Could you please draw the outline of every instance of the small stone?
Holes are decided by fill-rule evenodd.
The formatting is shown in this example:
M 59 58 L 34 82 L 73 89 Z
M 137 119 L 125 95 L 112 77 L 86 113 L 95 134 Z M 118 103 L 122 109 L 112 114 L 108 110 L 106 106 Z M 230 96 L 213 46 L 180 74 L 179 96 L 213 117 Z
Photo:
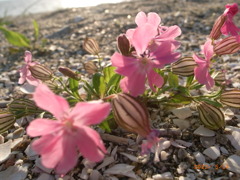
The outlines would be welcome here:
M 28 169 L 29 165 L 27 164 L 22 165 L 24 166 L 12 166 L 8 167 L 5 171 L 0 172 L 0 179 L 3 180 L 22 180 L 26 178 L 27 177 Z
M 8 159 L 11 153 L 11 148 L 12 140 L 7 141 L 6 143 L 0 144 L 0 153 L 1 151 L 0 160 L 0 164 Z
M 192 116 L 192 110 L 188 107 L 184 107 L 182 108 L 173 109 L 172 112 L 172 113 L 180 119 L 185 119 Z
M 37 160 L 35 159 L 39 156 L 38 155 L 31 147 L 31 145 L 27 145 L 29 146 L 24 150 L 26 151 L 24 151 L 27 156 L 29 160 Z
M 172 180 L 173 178 L 173 174 L 172 176 L 171 172 L 165 172 L 165 173 L 153 175 L 152 178 L 155 180 Z
M 187 163 L 185 162 L 181 162 L 178 166 L 177 170 L 178 174 L 183 174 L 188 167 Z
M 216 141 L 216 138 L 214 137 L 200 137 L 200 142 L 202 143 L 203 147 L 208 148 L 214 145 L 215 145 Z
M 205 159 L 204 155 L 200 152 L 194 152 L 194 154 L 193 154 L 196 160 L 199 164 L 204 164 L 205 163 Z
M 228 155 L 229 153 L 227 149 L 225 147 L 221 146 L 220 149 L 223 154 Z
M 225 167 L 226 167 L 227 170 L 237 173 L 240 173 L 240 156 L 236 155 L 232 155 L 230 156 L 223 162 L 222 166 Z
M 39 158 L 35 160 L 35 163 L 36 167 L 37 167 L 43 171 L 49 174 L 51 173 L 52 169 L 47 168 L 42 165 L 41 160 L 40 158 Z
M 0 144 L 3 144 L 4 142 L 4 138 L 1 134 L 0 136 Z
M 190 178 L 182 176 L 181 177 L 180 175 L 179 180 L 192 180 Z
M 161 151 L 160 156 L 162 161 L 166 161 L 168 159 L 169 155 L 171 154 L 165 151 Z
M 195 130 L 194 133 L 196 135 L 202 136 L 211 137 L 215 135 L 215 132 L 211 130 L 204 127 L 205 126 L 201 126 Z
M 178 126 L 181 130 L 186 129 L 189 127 L 190 127 L 191 123 L 190 125 L 190 121 L 182 119 L 173 119 L 173 123 Z
M 22 137 L 24 133 L 24 128 L 21 127 L 19 128 L 13 132 L 13 139 L 16 139 Z
M 23 142 L 23 138 L 21 137 L 22 138 L 18 138 L 13 140 L 11 145 L 11 149 L 15 149 L 17 147 Z
M 236 150 L 240 150 L 240 132 L 238 131 L 233 131 L 231 135 L 226 135 L 228 139 L 229 139 L 232 145 Z
M 214 160 L 215 160 L 220 156 L 220 152 L 219 147 L 215 146 L 211 146 L 213 147 L 210 147 L 204 150 L 203 153 L 204 154 L 208 156 L 210 158 Z
M 54 176 L 51 175 L 46 173 L 41 173 L 39 177 L 38 176 L 37 180 L 54 180 L 55 179 Z

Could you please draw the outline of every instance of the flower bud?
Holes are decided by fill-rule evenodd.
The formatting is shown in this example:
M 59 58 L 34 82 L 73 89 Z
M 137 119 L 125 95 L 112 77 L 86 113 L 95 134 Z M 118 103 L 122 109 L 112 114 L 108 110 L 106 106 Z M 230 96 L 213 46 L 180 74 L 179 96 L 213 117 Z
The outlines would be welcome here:
M 39 109 L 33 101 L 26 99 L 17 99 L 13 101 L 9 104 L 8 103 L 8 108 L 9 110 L 17 119 L 25 116 L 32 115 L 37 113 L 41 113 L 42 111 L 43 110 Z
M 47 67 L 40 64 L 35 64 L 37 65 L 29 66 L 29 70 L 31 71 L 31 75 L 35 78 L 40 80 L 45 81 L 52 79 L 53 75 L 52 71 L 48 68 Z
M 223 129 L 225 126 L 225 120 L 224 115 L 220 109 L 205 102 L 201 102 L 197 107 L 197 108 L 199 112 L 200 121 L 201 121 L 203 125 L 210 129 L 214 130 Z
M 99 54 L 100 51 L 99 46 L 96 40 L 92 38 L 86 38 L 84 41 L 83 46 L 84 50 L 85 50 L 91 54 L 95 55 Z
M 133 97 L 128 94 L 122 93 L 118 93 L 112 100 L 112 107 L 115 120 L 118 125 L 123 128 L 131 132 L 133 132 L 145 137 L 151 132 L 148 113 L 147 108 L 134 97 Z
M 218 17 L 214 24 L 211 32 L 209 36 L 210 38 L 215 40 L 219 38 L 220 37 L 222 33 L 221 34 L 221 29 L 227 18 L 227 16 L 223 15 L 222 15 Z
M 99 71 L 98 70 L 98 69 L 94 62 L 90 61 L 84 64 L 84 68 L 86 71 L 87 72 L 90 74 L 94 74 Z
M 240 44 L 239 39 L 240 35 L 238 36 L 231 36 L 224 39 L 217 43 L 214 47 L 214 52 L 218 55 L 222 55 L 231 54 L 235 53 L 240 50 Z
M 73 79 L 78 80 L 82 77 L 79 76 L 81 75 L 74 72 L 70 69 L 69 68 L 60 66 L 58 69 L 62 74 Z
M 13 114 L 9 113 L 11 112 L 4 111 L 6 112 L 0 112 L 0 133 L 2 133 L 9 129 L 14 123 L 15 123 L 16 119 Z
M 222 72 L 218 72 L 217 76 L 214 78 L 215 82 L 219 84 L 221 84 L 225 82 L 226 82 L 226 80 L 225 73 L 221 71 Z
M 127 56 L 131 55 L 130 54 L 130 47 L 131 49 L 130 43 L 127 37 L 125 37 L 127 36 L 123 34 L 123 35 L 118 36 L 117 40 L 118 46 L 118 48 L 122 55 Z
M 226 105 L 231 107 L 240 108 L 240 90 L 229 90 L 231 91 L 227 91 L 221 94 L 220 99 L 221 103 L 222 103 Z
M 197 64 L 196 63 L 192 57 L 184 57 L 186 58 L 182 58 L 176 62 L 171 65 L 172 71 L 175 74 L 183 76 L 189 76 L 194 75 L 194 68 L 195 68 Z

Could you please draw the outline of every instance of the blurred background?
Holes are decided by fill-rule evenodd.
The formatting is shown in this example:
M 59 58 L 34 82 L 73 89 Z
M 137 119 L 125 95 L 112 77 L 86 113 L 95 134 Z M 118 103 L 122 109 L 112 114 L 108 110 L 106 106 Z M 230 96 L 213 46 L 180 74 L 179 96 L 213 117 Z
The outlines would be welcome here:
M 0 17 L 10 16 L 14 16 L 24 14 L 29 14 L 34 13 L 51 11 L 66 8 L 81 7 L 94 6 L 105 3 L 116 3 L 124 1 L 128 1 L 126 0 L 0 0 Z

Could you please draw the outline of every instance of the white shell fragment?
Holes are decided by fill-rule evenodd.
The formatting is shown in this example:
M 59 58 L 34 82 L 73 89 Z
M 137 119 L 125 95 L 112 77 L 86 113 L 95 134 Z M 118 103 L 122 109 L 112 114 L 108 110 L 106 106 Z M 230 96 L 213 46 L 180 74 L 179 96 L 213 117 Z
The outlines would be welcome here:
M 203 151 L 203 154 L 207 155 L 208 157 L 214 160 L 215 160 L 220 156 L 220 152 L 219 147 L 215 146 L 212 146 L 208 148 Z
M 205 126 L 201 126 L 197 128 L 194 132 L 195 136 L 196 135 L 202 136 L 211 137 L 215 135 L 215 132 L 211 130 L 204 127 Z
M 133 179 L 138 179 L 137 175 L 132 171 L 135 167 L 136 166 L 132 166 L 127 164 L 117 164 L 112 167 L 108 169 L 104 172 L 104 174 L 117 175 L 122 175 L 128 177 L 135 178 Z
M 233 131 L 232 134 L 228 135 L 226 135 L 227 137 L 230 141 L 232 145 L 236 150 L 240 150 L 240 132 L 238 131 Z
M 124 155 L 125 156 L 129 159 L 134 162 L 138 162 L 138 158 L 137 157 L 127 153 L 121 152 L 120 154 Z
M 185 119 L 192 116 L 192 110 L 188 107 L 185 107 L 181 108 L 173 109 L 172 112 L 174 115 L 180 119 Z
M 232 155 L 230 156 L 223 162 L 222 166 L 225 167 L 226 167 L 227 170 L 237 173 L 240 173 L 240 156 L 236 155 Z
M 173 174 L 172 176 L 171 172 L 165 172 L 165 173 L 153 175 L 152 178 L 155 180 L 172 180 L 173 178 Z
M 7 160 L 11 153 L 11 147 L 12 141 L 10 140 L 5 143 L 1 144 L 0 145 L 0 163 L 5 162 L 3 161 Z

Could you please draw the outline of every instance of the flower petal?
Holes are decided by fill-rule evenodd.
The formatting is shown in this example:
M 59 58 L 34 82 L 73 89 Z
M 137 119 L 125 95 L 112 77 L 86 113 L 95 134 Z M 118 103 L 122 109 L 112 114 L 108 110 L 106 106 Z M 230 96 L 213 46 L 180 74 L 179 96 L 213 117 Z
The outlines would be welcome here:
M 37 79 L 30 75 L 26 77 L 27 82 L 32 85 L 35 86 L 39 86 L 37 85 L 41 84 L 41 80 Z
M 214 82 L 214 81 L 209 72 L 208 71 L 208 66 L 207 68 L 206 64 L 205 64 L 201 63 L 203 64 L 199 64 L 197 65 L 199 66 L 195 67 L 194 72 L 196 80 L 201 84 L 206 85 L 206 87 L 209 91 L 211 88 L 212 86 L 213 88 Z
M 32 62 L 32 55 L 30 51 L 25 51 L 25 55 L 24 59 L 27 64 L 31 62 Z
M 33 98 L 36 103 L 39 107 L 52 113 L 57 119 L 61 120 L 66 112 L 68 111 L 69 107 L 68 102 L 63 98 L 59 96 L 54 94 L 46 85 L 42 84 L 40 84 L 36 89 L 34 95 L 33 93 Z
M 163 33 L 156 37 L 157 42 L 158 41 L 162 41 L 173 40 L 177 37 L 181 35 L 181 33 L 182 33 L 180 28 L 178 27 L 180 26 L 175 25 L 173 26 L 171 26 L 166 29 L 167 30 L 163 32 Z
M 154 87 L 154 85 L 158 87 L 159 88 L 161 88 L 164 82 L 164 79 L 161 77 L 163 76 L 161 76 L 152 69 L 147 75 L 148 78 L 148 82 L 151 89 L 155 92 L 156 90 Z
M 81 127 L 83 125 L 90 126 L 88 125 L 98 124 L 102 122 L 108 115 L 111 109 L 111 107 L 110 103 L 105 103 L 101 101 L 92 101 L 88 102 L 81 102 L 77 103 L 70 113 L 70 119 L 73 119 L 74 121 L 74 125 Z
M 157 13 L 151 12 L 149 14 L 148 12 L 147 18 L 147 22 L 151 24 L 156 28 L 158 28 L 159 24 L 161 23 L 161 19 Z
M 211 61 L 210 60 L 212 57 L 214 53 L 213 47 L 212 44 L 212 40 L 210 39 L 208 39 L 205 43 L 203 47 L 203 51 L 207 61 Z
M 79 130 L 78 147 L 80 152 L 83 156 L 91 161 L 95 162 L 99 162 L 100 161 L 104 158 L 104 154 L 106 153 L 106 150 L 102 141 L 99 134 L 94 130 L 90 128 L 85 126 L 80 129 Z
M 127 57 L 122 55 L 122 54 L 115 52 L 112 56 L 111 58 L 112 66 L 117 67 L 124 67 L 124 68 L 133 64 L 136 63 L 136 59 L 132 57 Z
M 146 22 L 147 24 L 147 17 L 145 13 L 141 11 L 141 12 L 138 13 L 135 19 L 135 23 L 139 26 L 141 26 L 145 24 Z
M 27 128 L 27 134 L 32 137 L 42 136 L 44 135 L 51 134 L 55 132 L 60 130 L 62 127 L 61 123 L 60 123 L 57 121 L 46 119 L 36 119 L 32 121 Z

